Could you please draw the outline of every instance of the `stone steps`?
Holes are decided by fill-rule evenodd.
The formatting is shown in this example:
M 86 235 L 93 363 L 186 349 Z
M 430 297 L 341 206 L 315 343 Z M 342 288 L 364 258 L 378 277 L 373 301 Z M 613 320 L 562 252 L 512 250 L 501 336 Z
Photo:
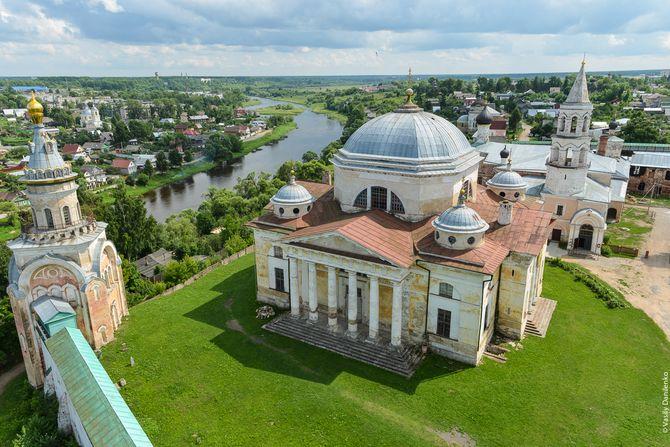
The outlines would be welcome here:
M 292 317 L 288 314 L 284 314 L 262 327 L 267 330 L 341 355 L 350 358 L 381 368 L 408 378 L 412 376 L 422 358 L 420 349 L 408 346 L 396 350 L 389 346 L 352 338 L 340 333 L 335 332 L 321 325 L 308 322 L 304 319 Z
M 545 337 L 550 322 L 553 315 L 553 312 L 556 306 L 556 301 L 551 300 L 539 297 L 533 311 L 528 320 L 526 326 L 524 333 L 541 337 Z

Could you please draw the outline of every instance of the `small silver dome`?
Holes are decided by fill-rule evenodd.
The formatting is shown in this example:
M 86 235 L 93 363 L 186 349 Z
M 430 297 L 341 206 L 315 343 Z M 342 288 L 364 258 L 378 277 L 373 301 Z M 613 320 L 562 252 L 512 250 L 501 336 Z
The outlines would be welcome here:
M 500 171 L 494 175 L 491 179 L 487 181 L 487 185 L 502 188 L 519 188 L 526 187 L 527 185 L 522 176 L 516 172 L 511 170 L 503 170 L 505 171 Z
M 466 206 L 465 204 L 459 203 L 459 204 L 445 211 L 433 221 L 433 226 L 438 230 L 450 233 L 479 233 L 484 232 L 490 227 L 479 215 L 475 210 Z
M 82 110 L 81 114 L 83 115 L 87 115 L 87 116 L 92 114 L 91 110 L 88 105 L 87 102 Z
M 271 202 L 278 205 L 296 205 L 314 202 L 314 198 L 305 187 L 296 183 L 294 175 L 292 175 L 288 184 L 279 189 L 275 195 L 271 198 Z

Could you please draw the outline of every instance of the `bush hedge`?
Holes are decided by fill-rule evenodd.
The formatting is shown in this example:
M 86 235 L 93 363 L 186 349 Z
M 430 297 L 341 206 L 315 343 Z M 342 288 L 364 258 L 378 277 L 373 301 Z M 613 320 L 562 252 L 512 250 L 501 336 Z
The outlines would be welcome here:
M 604 301 L 609 308 L 626 308 L 630 307 L 624 296 L 620 292 L 598 278 L 587 270 L 575 264 L 564 261 L 558 258 L 549 258 L 547 262 L 551 265 L 558 267 L 572 275 L 576 280 L 583 283 L 600 299 Z

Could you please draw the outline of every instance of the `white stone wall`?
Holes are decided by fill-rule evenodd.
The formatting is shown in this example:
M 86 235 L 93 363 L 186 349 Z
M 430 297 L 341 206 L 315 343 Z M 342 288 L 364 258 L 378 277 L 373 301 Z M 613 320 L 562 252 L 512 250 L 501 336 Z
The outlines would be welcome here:
M 387 187 L 389 198 L 392 191 L 402 201 L 406 214 L 397 216 L 412 221 L 418 221 L 428 216 L 440 213 L 457 203 L 463 180 L 469 180 L 471 191 L 471 197 L 476 198 L 478 161 L 470 166 L 464 166 L 462 171 L 442 175 L 426 176 L 411 176 L 385 172 L 359 171 L 335 166 L 335 197 L 340 203 L 342 210 L 346 212 L 358 212 L 362 209 L 353 206 L 355 199 L 362 190 L 375 186 Z

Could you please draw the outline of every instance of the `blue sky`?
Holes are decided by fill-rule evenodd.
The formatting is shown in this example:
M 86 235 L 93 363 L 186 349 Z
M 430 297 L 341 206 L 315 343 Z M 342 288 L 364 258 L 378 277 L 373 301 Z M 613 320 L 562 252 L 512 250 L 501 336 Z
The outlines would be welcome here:
M 585 52 L 590 70 L 613 70 L 670 68 L 670 10 L 668 0 L 468 0 L 416 1 L 371 0 L 55 0 L 0 0 L 0 75 L 109 75 L 114 76 L 188 73 L 194 75 L 317 75 L 340 74 L 400 74 L 410 65 L 415 73 L 478 73 L 576 71 Z

